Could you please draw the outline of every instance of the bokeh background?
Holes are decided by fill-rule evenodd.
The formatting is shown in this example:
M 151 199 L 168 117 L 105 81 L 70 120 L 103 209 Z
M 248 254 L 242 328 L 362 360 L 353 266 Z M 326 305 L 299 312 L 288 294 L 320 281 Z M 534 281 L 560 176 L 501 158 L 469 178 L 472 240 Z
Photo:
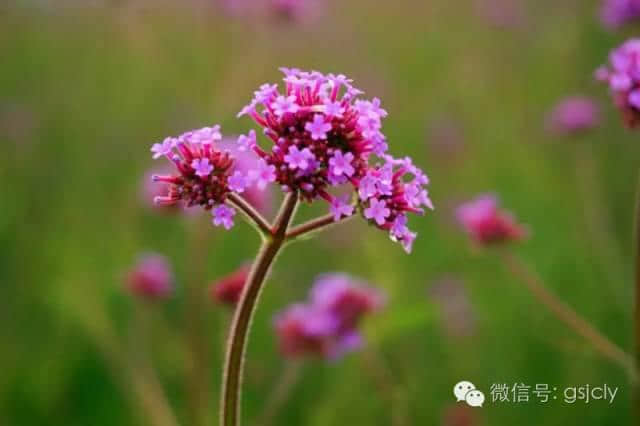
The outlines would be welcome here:
M 355 221 L 286 250 L 273 271 L 253 325 L 247 361 L 243 413 L 246 425 L 259 425 L 267 403 L 291 367 L 278 353 L 272 327 L 272 315 L 292 302 L 304 299 L 316 274 L 342 270 L 369 281 L 388 294 L 388 307 L 363 323 L 368 346 L 336 362 L 305 360 L 270 423 L 277 425 L 592 425 L 632 424 L 630 387 L 623 371 L 597 353 L 535 302 L 517 277 L 510 275 L 494 251 L 473 249 L 452 218 L 453 206 L 481 192 L 494 192 L 530 229 L 532 238 L 511 248 L 551 289 L 624 349 L 631 349 L 632 276 L 631 237 L 634 190 L 640 150 L 633 134 L 625 130 L 603 87 L 593 81 L 593 71 L 634 28 L 608 32 L 598 20 L 598 1 L 562 0 L 477 0 L 319 1 L 307 15 L 292 20 L 271 12 L 265 3 L 242 5 L 210 1 L 32 1 L 5 2 L 0 11 L 0 425 L 150 425 L 150 410 L 162 413 L 154 395 L 162 388 L 181 425 L 216 424 L 224 338 L 232 312 L 209 299 L 208 285 L 253 257 L 260 240 L 243 222 L 230 233 L 211 226 L 206 217 L 159 214 L 144 202 L 144 178 L 152 164 L 148 147 L 165 136 L 219 122 L 227 135 L 246 131 L 252 124 L 234 117 L 260 84 L 280 79 L 279 66 L 345 73 L 371 96 L 379 96 L 390 115 L 383 123 L 393 154 L 410 156 L 429 173 L 436 211 L 411 222 L 420 235 L 409 257 L 382 233 Z M 471 380 L 487 394 L 491 383 L 545 383 L 558 387 L 604 384 L 621 387 L 613 404 L 602 402 L 492 403 L 471 411 L 455 404 L 451 389 L 461 379 Z M 162 252 L 172 262 L 177 288 L 170 299 L 155 304 L 137 300 L 125 289 L 124 277 L 142 251 Z M 601 107 L 602 125 L 581 135 L 563 136 L 548 132 L 548 113 L 557 101 L 571 94 L 592 95 Z M 324 213 L 324 206 L 304 207 L 302 217 Z

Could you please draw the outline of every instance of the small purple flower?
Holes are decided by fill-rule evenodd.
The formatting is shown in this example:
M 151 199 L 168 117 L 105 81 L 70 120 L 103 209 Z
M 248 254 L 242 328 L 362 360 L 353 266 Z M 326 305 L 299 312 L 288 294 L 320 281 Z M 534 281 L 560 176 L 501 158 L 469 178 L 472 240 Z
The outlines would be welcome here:
M 164 155 L 167 155 L 171 153 L 173 148 L 175 144 L 175 139 L 170 137 L 166 137 L 162 143 L 156 143 L 151 147 L 151 151 L 153 154 L 153 159 L 156 159 Z
M 599 111 L 597 106 L 594 101 L 589 98 L 581 96 L 575 96 L 566 98 L 557 104 L 550 113 L 549 119 L 550 129 L 558 133 L 573 134 L 593 129 L 599 124 Z
M 235 210 L 223 204 L 222 204 L 212 209 L 212 214 L 213 218 L 212 221 L 215 226 L 222 226 L 228 230 L 234 225 L 233 218 L 237 212 Z
M 167 299 L 173 290 L 173 276 L 170 265 L 166 257 L 155 253 L 150 253 L 141 256 L 138 262 L 128 273 L 126 280 L 129 290 L 134 294 L 152 300 Z
M 247 136 L 243 135 L 239 135 L 237 142 L 238 150 L 241 151 L 253 150 L 256 145 L 256 132 L 251 129 Z
M 325 108 L 325 113 L 327 116 L 331 116 L 341 118 L 343 117 L 344 107 L 342 107 L 341 103 L 336 101 L 332 101 L 331 99 L 327 99 L 324 104 Z
M 288 96 L 286 97 L 281 95 L 277 97 L 275 101 L 271 105 L 276 116 L 282 116 L 287 113 L 296 113 L 300 107 L 296 103 L 296 96 Z
M 385 201 L 374 198 L 371 198 L 369 207 L 364 210 L 364 216 L 368 219 L 372 219 L 379 225 L 385 224 L 387 218 L 391 213 L 390 209 L 387 208 Z
M 342 217 L 348 217 L 352 215 L 354 211 L 354 206 L 349 203 L 349 199 L 348 195 L 338 197 L 334 197 L 330 205 L 330 213 L 334 215 L 334 220 L 337 221 Z
M 263 190 L 270 183 L 275 181 L 276 177 L 275 171 L 276 171 L 275 166 L 267 164 L 264 159 L 260 159 L 257 164 L 257 168 L 250 170 L 248 175 L 250 180 L 256 183 L 258 189 Z
M 305 123 L 305 128 L 310 134 L 312 140 L 322 140 L 327 138 L 327 132 L 332 129 L 332 125 L 326 122 L 322 114 L 314 114 L 313 121 Z
M 297 146 L 290 146 L 288 152 L 288 154 L 284 156 L 284 160 L 288 165 L 290 169 L 295 170 L 293 169 L 307 170 L 310 164 L 315 158 L 314 154 L 307 148 L 299 150 Z
M 214 167 L 210 163 L 208 158 L 200 158 L 194 159 L 191 163 L 191 167 L 195 170 L 195 174 L 202 178 L 207 177 L 213 171 Z
M 353 176 L 355 170 L 352 164 L 354 157 L 352 153 L 348 152 L 344 155 L 342 151 L 336 150 L 334 154 L 329 161 L 329 165 L 330 173 L 336 176 L 340 176 L 344 174 L 349 177 Z
M 235 171 L 228 179 L 228 185 L 231 190 L 240 193 L 244 192 L 248 185 L 247 179 L 244 174 L 239 171 Z

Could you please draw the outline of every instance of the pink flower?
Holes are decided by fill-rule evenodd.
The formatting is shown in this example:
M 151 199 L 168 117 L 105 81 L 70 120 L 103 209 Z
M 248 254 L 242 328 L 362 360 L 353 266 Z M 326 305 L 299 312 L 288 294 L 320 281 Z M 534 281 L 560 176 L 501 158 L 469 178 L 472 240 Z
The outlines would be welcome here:
M 385 201 L 374 198 L 370 199 L 369 207 L 364 210 L 364 214 L 365 218 L 369 219 L 373 219 L 378 225 L 382 225 L 386 222 L 386 218 L 390 216 L 391 212 L 386 206 Z
M 212 209 L 212 214 L 213 218 L 212 221 L 215 226 L 222 226 L 228 230 L 234 225 L 233 218 L 237 212 L 235 210 L 223 204 L 222 204 Z
M 345 274 L 327 274 L 318 277 L 311 291 L 310 300 L 306 303 L 298 303 L 294 304 L 276 316 L 274 323 L 280 349 L 284 356 L 292 358 L 307 356 L 320 356 L 330 360 L 334 360 L 362 346 L 363 340 L 357 328 L 364 316 L 380 309 L 384 304 L 384 299 L 380 293 L 361 282 Z
M 348 217 L 352 215 L 354 211 L 354 206 L 348 202 L 348 194 L 347 196 L 335 197 L 332 201 L 330 205 L 330 211 L 333 216 L 335 221 L 339 221 L 341 217 Z
M 329 203 L 331 212 L 339 218 L 344 214 L 337 210 L 349 208 L 336 203 L 330 189 L 347 186 L 360 197 L 357 202 L 360 211 L 379 228 L 388 231 L 399 214 L 424 213 L 422 206 L 433 208 L 425 186 L 429 183 L 425 174 L 407 159 L 398 160 L 386 154 L 388 147 L 382 128 L 382 119 L 388 115 L 381 105 L 380 99 L 366 100 L 358 98 L 363 92 L 352 85 L 352 80 L 344 76 L 284 68 L 283 87 L 263 86 L 244 110 L 263 130 L 263 134 L 273 143 L 271 149 L 265 149 L 257 144 L 252 144 L 252 149 L 264 162 L 248 174 L 264 188 L 270 182 L 277 182 L 283 190 L 297 192 L 303 201 L 322 199 Z M 393 235 L 408 251 L 416 234 L 407 229 L 403 236 Z M 257 176 L 264 173 L 266 178 L 257 180 Z
M 235 306 L 239 300 L 250 271 L 250 265 L 244 264 L 236 270 L 212 283 L 210 287 L 210 296 L 212 300 L 218 303 L 226 304 L 231 306 Z
M 597 69 L 595 75 L 598 80 L 608 83 L 613 99 L 615 105 L 620 111 L 626 125 L 630 128 L 636 128 L 640 123 L 640 39 L 630 39 L 610 53 L 608 66 L 603 66 Z
M 185 207 L 200 206 L 206 210 L 210 210 L 225 203 L 228 194 L 233 191 L 239 191 L 239 183 L 236 174 L 236 179 L 231 179 L 231 188 L 229 183 L 235 160 L 228 150 L 221 150 L 218 142 L 221 138 L 220 127 L 216 126 L 190 131 L 183 134 L 176 138 L 168 138 L 161 144 L 155 144 L 152 150 L 156 159 L 160 154 L 165 156 L 175 167 L 177 174 L 168 174 L 156 175 L 152 176 L 152 181 L 166 184 L 168 193 L 162 196 L 156 196 L 154 202 L 161 206 L 172 206 L 181 204 Z M 231 209 L 225 206 L 222 211 Z
M 231 190 L 238 193 L 242 193 L 248 185 L 247 179 L 242 172 L 236 170 L 228 179 L 228 185 Z
M 352 153 L 343 154 L 342 151 L 336 150 L 334 154 L 329 160 L 329 168 L 332 175 L 338 176 L 345 175 L 349 177 L 353 176 L 355 170 L 352 164 L 354 157 Z
M 313 121 L 305 123 L 305 128 L 310 134 L 312 140 L 319 140 L 326 139 L 328 130 L 329 132 L 332 127 L 330 123 L 325 122 L 324 117 L 320 114 L 314 114 Z
M 195 171 L 195 174 L 203 178 L 208 176 L 212 172 L 214 167 L 211 165 L 208 158 L 197 158 L 192 161 L 191 166 Z
M 284 156 L 284 160 L 292 170 L 296 169 L 305 170 L 309 167 L 310 161 L 315 160 L 315 157 L 311 151 L 307 148 L 300 150 L 295 146 L 290 146 L 288 152 L 288 154 Z
M 572 96 L 564 99 L 557 104 L 550 113 L 549 119 L 550 129 L 558 133 L 573 134 L 590 130 L 597 126 L 600 120 L 598 108 L 594 101 L 589 98 L 580 96 Z
M 149 253 L 141 256 L 138 262 L 129 272 L 126 280 L 129 290 L 135 295 L 151 300 L 159 300 L 168 298 L 171 294 L 173 290 L 173 277 L 168 260 L 164 256 L 153 253 Z
M 240 135 L 237 140 L 238 150 L 242 151 L 253 150 L 256 145 L 256 132 L 252 129 L 247 136 L 243 135 Z
M 170 153 L 175 144 L 175 139 L 169 137 L 164 139 L 163 143 L 155 143 L 151 148 L 151 152 L 154 154 L 152 159 L 156 159 L 162 156 L 167 155 Z
M 277 97 L 275 101 L 271 105 L 276 116 L 282 116 L 288 113 L 296 113 L 300 107 L 296 103 L 296 96 L 288 96 L 286 97 L 281 95 Z
M 482 195 L 460 206 L 456 211 L 456 217 L 460 223 L 475 242 L 481 245 L 487 245 L 500 244 L 523 239 L 526 235 L 526 231 L 524 227 L 516 223 L 512 215 L 499 209 L 497 201 L 495 197 L 490 195 Z
M 276 169 L 275 166 L 267 164 L 264 159 L 260 159 L 256 168 L 249 171 L 249 177 L 251 181 L 255 182 L 258 188 L 262 190 L 266 188 L 267 184 L 275 181 L 276 177 L 275 173 Z

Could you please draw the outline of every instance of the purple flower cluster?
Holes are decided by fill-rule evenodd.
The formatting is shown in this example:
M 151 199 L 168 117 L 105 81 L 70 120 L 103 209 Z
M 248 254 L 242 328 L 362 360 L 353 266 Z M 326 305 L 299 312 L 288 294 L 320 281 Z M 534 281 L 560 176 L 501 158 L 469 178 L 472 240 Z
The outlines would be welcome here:
M 228 194 L 233 191 L 239 193 L 243 192 L 247 186 L 246 175 L 234 167 L 235 161 L 228 150 L 221 150 L 217 143 L 223 138 L 217 125 L 187 132 L 175 138 L 169 137 L 162 142 L 154 144 L 151 149 L 154 159 L 164 156 L 172 163 L 178 171 L 178 175 L 154 175 L 152 179 L 156 182 L 163 182 L 169 185 L 168 195 L 155 197 L 155 203 L 161 205 L 174 205 L 181 202 L 187 207 L 199 205 L 207 210 L 211 210 L 214 225 L 230 229 L 233 225 L 233 218 L 236 211 L 224 204 Z
M 384 298 L 380 293 L 346 274 L 328 274 L 318 277 L 311 291 L 309 303 L 296 303 L 275 317 L 275 327 L 281 352 L 288 357 L 299 357 L 309 355 L 321 356 L 330 359 L 335 359 L 362 346 L 362 338 L 356 327 L 365 314 L 376 311 L 384 305 Z
M 150 253 L 141 256 L 138 262 L 128 273 L 126 278 L 126 282 L 130 291 L 137 296 L 151 300 L 165 299 L 173 292 L 173 276 L 169 262 L 165 257 L 159 254 Z
M 401 242 L 408 252 L 416 235 L 406 227 L 408 212 L 423 214 L 422 206 L 433 208 L 426 189 L 429 180 L 422 171 L 412 164 L 410 159 L 397 160 L 386 153 L 388 148 L 385 135 L 381 132 L 382 120 L 387 114 L 376 97 L 370 101 L 357 98 L 363 92 L 353 86 L 352 81 L 343 75 L 325 74 L 282 68 L 285 75 L 283 92 L 274 84 L 264 84 L 257 90 L 251 103 L 243 108 L 239 115 L 250 115 L 263 129 L 263 133 L 274 143 L 269 151 L 258 145 L 255 132 L 240 137 L 237 144 L 245 149 L 251 149 L 262 159 L 250 174 L 254 183 L 261 187 L 276 181 L 285 192 L 298 191 L 304 201 L 323 199 L 327 201 L 336 220 L 353 214 L 356 206 L 364 217 L 381 229 L 389 231 L 392 239 Z M 328 189 L 350 184 L 357 199 L 355 206 L 331 194 Z M 373 162 L 374 157 L 381 161 Z
M 640 19 L 640 0 L 604 0 L 602 6 L 600 14 L 601 20 L 604 26 L 608 28 L 615 29 L 623 26 L 629 23 Z
M 625 122 L 630 128 L 634 128 L 640 124 L 640 39 L 630 39 L 617 48 L 612 51 L 609 56 L 609 65 L 602 66 L 596 70 L 596 78 L 608 84 L 612 94 L 614 102 L 621 112 Z
M 456 216 L 461 225 L 473 240 L 478 244 L 484 246 L 502 244 L 520 240 L 526 237 L 527 232 L 525 227 L 517 223 L 512 214 L 501 209 L 495 196 L 484 194 L 459 206 L 456 211 Z
M 554 132 L 564 134 L 577 134 L 592 129 L 598 125 L 600 121 L 600 116 L 598 107 L 592 99 L 582 96 L 572 96 L 561 100 L 551 111 L 549 117 L 549 128 Z

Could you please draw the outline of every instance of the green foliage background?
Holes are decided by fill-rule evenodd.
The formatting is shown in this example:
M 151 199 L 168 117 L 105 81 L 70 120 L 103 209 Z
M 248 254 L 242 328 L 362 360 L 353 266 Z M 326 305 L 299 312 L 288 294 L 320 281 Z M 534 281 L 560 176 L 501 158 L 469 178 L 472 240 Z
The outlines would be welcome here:
M 346 73 L 370 96 L 379 96 L 390 113 L 384 124 L 393 154 L 409 155 L 429 173 L 436 212 L 412 221 L 420 236 L 410 257 L 381 233 L 355 222 L 290 248 L 279 258 L 256 317 L 249 347 L 243 409 L 246 425 L 255 423 L 286 366 L 274 347 L 271 316 L 289 303 L 303 299 L 315 275 L 328 271 L 346 271 L 374 283 L 389 294 L 389 308 L 364 324 L 369 347 L 334 364 L 311 360 L 302 366 L 301 378 L 273 421 L 279 425 L 438 425 L 454 403 L 450 389 L 460 379 L 470 380 L 486 392 L 491 383 L 546 383 L 559 387 L 606 383 L 621 388 L 615 402 L 491 404 L 472 412 L 478 425 L 631 425 L 630 387 L 622 370 L 601 357 L 533 300 L 520 281 L 508 274 L 495 253 L 473 250 L 451 220 L 452 205 L 479 192 L 494 191 L 531 229 L 531 240 L 512 249 L 543 278 L 548 286 L 619 345 L 630 350 L 632 299 L 631 227 L 639 149 L 636 135 L 624 130 L 605 90 L 592 81 L 592 72 L 628 34 L 605 32 L 597 22 L 595 1 L 526 1 L 524 22 L 512 28 L 497 28 L 476 13 L 473 1 L 332 1 L 317 19 L 291 25 L 271 18 L 230 17 L 211 7 L 185 2 L 120 3 L 78 8 L 52 2 L 0 5 L 0 425 L 150 425 L 131 388 L 127 366 L 152 365 L 182 425 L 215 424 L 223 348 L 230 312 L 207 301 L 207 284 L 254 256 L 259 240 L 245 223 L 228 233 L 211 227 L 204 217 L 187 219 L 153 213 L 139 203 L 141 179 L 150 166 L 149 144 L 168 135 L 219 121 L 228 135 L 247 130 L 252 123 L 234 117 L 260 84 L 279 79 L 279 65 Z M 122 288 L 122 276 L 145 249 L 167 254 L 176 269 L 177 292 L 169 302 L 152 306 L 136 304 Z M 558 99 L 576 93 L 594 94 L 603 108 L 603 126 L 574 139 L 552 136 L 545 131 L 545 114 Z M 445 333 L 446 318 L 427 290 L 444 275 L 459 278 L 468 293 L 476 325 L 472 336 L 456 338 Z M 455 152 L 443 152 L 428 131 L 442 116 L 459 126 L 463 141 Z M 200 405 L 190 397 L 194 389 L 206 389 Z M 300 215 L 324 213 L 319 206 L 306 207 Z

